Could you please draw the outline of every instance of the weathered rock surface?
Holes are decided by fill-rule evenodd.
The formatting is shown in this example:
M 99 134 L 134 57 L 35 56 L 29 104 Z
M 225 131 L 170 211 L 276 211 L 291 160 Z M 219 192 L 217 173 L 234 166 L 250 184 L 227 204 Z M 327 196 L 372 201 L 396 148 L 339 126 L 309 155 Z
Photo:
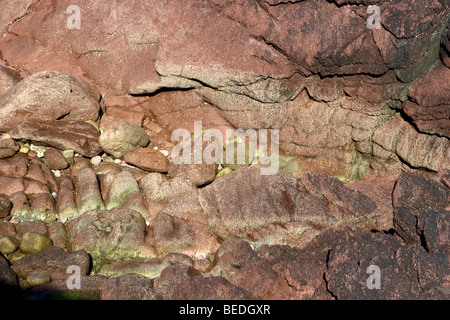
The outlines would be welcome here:
M 208 224 L 216 235 L 223 239 L 230 233 L 242 237 L 248 237 L 272 244 L 289 244 L 297 246 L 302 246 L 323 230 L 330 227 L 334 228 L 344 225 L 360 224 L 369 229 L 383 228 L 382 222 L 386 220 L 378 211 L 377 205 L 369 198 L 363 194 L 345 187 L 339 180 L 315 173 L 308 173 L 297 179 L 290 172 L 280 171 L 272 176 L 261 176 L 259 167 L 249 167 L 241 169 L 229 174 L 222 179 L 201 190 L 200 195 L 200 203 L 208 218 Z
M 35 273 L 48 275 L 53 280 L 66 279 L 71 275 L 66 272 L 70 266 L 75 266 L 79 267 L 80 275 L 85 275 L 89 274 L 91 265 L 89 255 L 84 251 L 65 251 L 61 248 L 55 246 L 51 246 L 35 254 L 28 255 L 13 264 L 13 271 L 19 276 L 25 278 L 29 277 Z
M 50 71 L 36 73 L 20 82 L 1 97 L 0 102 L 0 131 L 10 131 L 26 121 L 36 122 L 57 120 L 78 121 L 97 120 L 99 116 L 100 106 L 100 93 L 92 86 L 80 79 L 65 75 L 58 72 Z
M 410 248 L 403 246 L 391 235 L 373 234 L 367 234 L 361 238 L 338 245 L 330 251 L 328 262 L 328 269 L 325 275 L 329 291 L 339 299 L 430 299 L 442 299 L 446 296 L 445 292 L 446 280 L 448 276 L 448 262 L 445 255 L 439 254 L 430 255 L 421 247 Z M 376 265 L 380 272 L 380 290 L 371 288 L 367 283 L 373 281 L 369 277 L 372 273 L 367 269 L 372 265 Z
M 24 139 L 32 142 L 38 145 L 44 145 L 51 146 L 59 150 L 73 150 L 82 155 L 90 157 L 98 155 L 102 150 L 98 141 L 99 137 L 99 133 L 94 126 L 83 121 L 60 120 L 42 121 L 33 121 L 27 120 L 20 124 L 15 129 L 11 131 L 11 136 L 15 139 Z
M 159 151 L 148 148 L 140 148 L 126 153 L 124 157 L 124 161 L 130 164 L 147 171 L 155 172 L 164 173 L 168 172 L 169 168 L 169 161 L 167 157 Z
M 241 300 L 250 298 L 244 290 L 230 283 L 222 277 L 203 277 L 201 273 L 191 267 L 183 265 L 175 265 L 164 269 L 159 278 L 155 279 L 155 290 L 160 299 L 169 300 Z
M 81 216 L 68 222 L 66 226 L 71 245 L 71 250 L 75 251 L 80 250 L 84 250 L 92 256 L 93 262 L 93 267 L 96 271 L 103 263 L 110 263 L 117 260 L 133 259 L 136 260 L 148 258 L 154 256 L 151 248 L 146 247 L 144 241 L 146 224 L 144 218 L 137 212 L 133 210 L 112 209 L 108 211 L 95 210 L 86 212 Z
M 149 144 L 150 140 L 145 130 L 140 127 L 136 125 L 125 124 L 115 128 L 111 129 L 105 132 L 100 136 L 99 141 L 102 148 L 105 152 L 117 158 L 123 158 L 126 153 L 134 150 L 141 147 L 145 147 Z
M 12 69 L 2 66 L 0 66 L 0 96 L 6 93 L 9 89 L 22 80 L 21 74 L 13 69 Z
M 150 173 L 139 181 L 139 184 L 146 202 L 149 214 L 149 220 L 154 219 L 160 210 L 171 201 L 190 196 L 195 196 L 198 194 L 198 190 L 193 182 L 186 178 L 182 178 L 168 179 L 168 177 L 159 173 Z
M 11 211 L 12 205 L 9 199 L 6 197 L 0 195 L 0 218 L 4 218 L 4 217 L 8 216 Z
M 0 249 L 0 297 L 42 299 L 449 299 L 449 284 L 450 172 L 449 96 L 446 84 L 450 63 L 449 9 L 444 0 L 366 0 L 168 1 L 98 2 L 91 0 L 80 2 L 81 30 L 71 28 L 66 2 L 44 0 L 0 0 Z M 281 151 L 279 173 L 265 177 L 252 162 L 219 170 L 217 164 L 175 164 L 173 151 L 178 145 L 172 131 L 183 128 L 187 138 L 196 133 L 194 121 L 201 121 L 203 130 L 216 129 L 229 139 L 228 129 L 267 129 L 274 147 Z M 82 264 L 81 290 L 68 289 L 66 267 L 70 264 Z M 381 29 L 370 29 L 368 5 L 379 5 Z M 379 275 L 381 289 L 373 288 Z
M 2 159 L 10 157 L 16 154 L 19 150 L 20 149 L 19 144 L 17 144 L 14 140 L 9 138 L 5 138 L 0 140 L 0 159 Z
M 450 69 L 443 65 L 439 65 L 423 77 L 415 81 L 409 89 L 408 94 L 410 101 L 405 103 L 404 110 L 407 115 L 413 119 L 414 123 L 421 132 L 436 134 L 450 138 L 450 93 L 443 79 L 450 79 Z
M 129 274 L 114 278 L 109 278 L 103 275 L 87 276 L 81 276 L 79 290 L 72 289 L 68 289 L 67 284 L 67 280 L 56 280 L 44 285 L 29 290 L 24 294 L 23 299 L 28 300 L 156 300 L 156 295 L 150 279 L 137 274 Z
M 35 254 L 39 252 L 52 245 L 52 242 L 47 236 L 40 233 L 32 232 L 26 232 L 22 237 L 21 242 L 19 248 L 20 251 L 26 254 Z
M 5 20 L 0 46 L 3 58 L 11 67 L 33 74 L 54 67 L 72 76 L 83 77 L 97 84 L 108 102 L 110 123 L 119 121 L 164 131 L 185 128 L 191 131 L 193 121 L 200 120 L 212 128 L 278 128 L 282 130 L 281 144 L 301 161 L 301 165 L 322 172 L 347 176 L 357 171 L 362 175 L 371 170 L 386 177 L 398 171 L 403 160 L 410 166 L 436 171 L 448 165 L 442 158 L 448 157 L 448 138 L 434 156 L 435 161 L 426 160 L 427 144 L 436 143 L 427 133 L 446 135 L 448 128 L 445 106 L 446 93 L 441 84 L 433 85 L 428 79 L 444 79 L 448 68 L 441 66 L 432 69 L 441 61 L 448 64 L 448 14 L 442 1 L 429 0 L 416 6 L 405 0 L 380 3 L 382 29 L 367 28 L 367 3 L 363 1 L 328 1 L 266 2 L 250 1 L 240 4 L 219 1 L 202 3 L 191 1 L 183 3 L 183 11 L 178 3 L 148 2 L 138 1 L 132 5 L 108 4 L 100 8 L 93 2 L 84 4 L 83 35 L 68 28 L 56 28 L 68 7 L 63 4 L 52 5 L 49 1 L 29 1 L 24 6 L 14 10 L 4 4 Z M 397 140 L 382 124 L 402 107 L 421 132 L 413 140 L 410 134 L 398 142 L 398 149 L 387 149 L 390 159 L 377 153 L 373 134 L 378 132 L 378 138 Z M 92 18 L 105 15 L 115 11 L 115 17 L 98 21 Z M 422 97 L 429 89 L 434 90 L 433 99 Z M 154 126 L 149 111 L 154 115 L 160 125 Z M 150 94 L 154 96 L 123 96 L 130 94 Z M 412 6 L 416 7 L 414 17 L 409 17 Z M 159 19 L 160 15 L 170 17 L 169 22 Z M 67 43 L 61 43 L 60 38 L 72 39 Z M 438 99 L 443 99 L 444 103 L 435 104 Z M 126 108 L 134 112 L 119 111 Z M 404 124 L 411 120 L 402 118 Z

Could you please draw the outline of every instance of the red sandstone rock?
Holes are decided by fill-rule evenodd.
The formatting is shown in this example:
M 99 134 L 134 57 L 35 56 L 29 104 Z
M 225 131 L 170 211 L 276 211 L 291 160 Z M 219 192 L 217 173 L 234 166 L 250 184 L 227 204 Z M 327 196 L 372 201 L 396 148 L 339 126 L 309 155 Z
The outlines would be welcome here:
M 168 158 L 159 151 L 148 148 L 139 148 L 125 154 L 124 161 L 130 164 L 147 171 L 163 173 L 167 172 L 169 169 L 169 162 Z
M 99 115 L 100 107 L 99 101 L 101 96 L 98 91 L 83 80 L 72 77 L 56 72 L 41 72 L 33 75 L 23 80 L 19 83 L 0 99 L 0 131 L 9 131 L 17 127 L 25 121 L 40 121 L 59 120 L 63 119 L 68 120 L 78 120 L 82 121 L 91 120 L 96 121 Z
M 415 81 L 409 89 L 408 93 L 410 100 L 405 105 L 404 110 L 407 115 L 412 118 L 415 124 L 421 132 L 436 134 L 450 138 L 450 90 L 448 90 L 448 83 L 445 79 L 450 79 L 450 69 L 442 65 L 438 65 L 425 76 Z
M 72 150 L 85 156 L 92 157 L 98 155 L 102 150 L 98 140 L 100 135 L 94 126 L 83 121 L 53 120 L 51 121 L 25 121 L 17 127 L 11 132 L 11 136 L 15 139 L 23 139 L 34 142 L 37 145 L 46 145 L 51 146 L 59 150 Z

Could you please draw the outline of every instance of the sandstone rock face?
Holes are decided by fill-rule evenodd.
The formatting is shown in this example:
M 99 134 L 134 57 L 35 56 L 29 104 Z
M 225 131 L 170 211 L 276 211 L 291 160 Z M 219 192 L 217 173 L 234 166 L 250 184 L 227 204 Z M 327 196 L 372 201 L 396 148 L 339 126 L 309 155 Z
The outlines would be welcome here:
M 450 33 L 448 7 L 444 0 L 376 0 L 156 1 L 78 1 L 81 25 L 76 26 L 65 1 L 35 0 L 1 0 L 0 11 L 0 298 L 36 299 L 420 299 L 449 300 L 450 161 L 449 102 Z M 174 152 L 179 146 L 197 142 L 200 122 L 202 134 L 211 128 L 224 137 L 220 153 L 238 130 L 256 129 L 259 149 L 250 153 L 244 164 L 178 163 Z M 280 152 L 278 172 L 270 176 L 261 174 L 261 158 Z M 80 290 L 69 289 L 67 267 L 80 266 Z M 380 28 L 371 28 L 368 5 L 380 6 Z M 202 152 L 212 145 L 202 140 Z M 265 146 L 264 131 L 270 135 Z
M 9 89 L 22 80 L 20 73 L 12 69 L 2 66 L 0 66 L 0 96 L 7 92 Z
M 422 247 L 410 248 L 404 247 L 391 236 L 382 236 L 366 235 L 356 243 L 351 241 L 337 246 L 331 250 L 328 264 L 329 268 L 325 275 L 328 285 L 328 289 L 341 299 L 416 299 L 428 297 L 442 298 L 446 294 L 439 290 L 443 285 L 448 274 L 448 263 L 443 255 L 437 254 L 433 255 L 427 254 Z M 364 282 L 368 281 L 368 270 L 371 265 L 376 265 L 382 270 L 381 279 L 383 288 L 389 288 L 389 290 L 372 290 Z
M 337 179 L 333 179 L 321 174 L 307 173 L 297 180 L 292 174 L 285 171 L 279 171 L 275 176 L 261 176 L 259 167 L 247 167 L 229 174 L 222 179 L 201 190 L 199 201 L 208 218 L 208 223 L 214 233 L 223 239 L 230 233 L 243 237 L 251 237 L 262 242 L 294 245 L 301 246 L 326 228 L 338 226 L 342 224 L 356 224 L 363 225 L 370 230 L 382 227 L 376 220 L 384 220 L 380 215 L 376 204 L 369 198 L 360 192 L 347 188 Z
M 442 80 L 450 78 L 450 69 L 443 65 L 439 65 L 431 71 L 425 76 L 415 81 L 409 89 L 408 94 L 412 102 L 406 102 L 404 109 L 406 114 L 411 117 L 418 128 L 422 132 L 436 134 L 450 138 L 450 94 L 448 88 Z
M 54 120 L 80 120 L 85 121 L 90 120 L 97 121 L 100 109 L 100 93 L 93 87 L 82 80 L 55 72 L 39 72 L 23 80 L 15 86 L 7 93 L 0 98 L 0 131 L 9 131 L 16 128 L 26 120 L 36 122 Z
M 446 7 L 441 1 L 427 0 L 418 5 L 407 0 L 380 2 L 382 29 L 367 28 L 367 1 L 328 1 L 266 2 L 250 1 L 240 4 L 225 1 L 172 3 L 136 1 L 133 5 L 110 4 L 100 7 L 93 1 L 83 4 L 82 32 L 60 26 L 63 17 L 67 17 L 65 4 L 53 4 L 49 1 L 23 1 L 22 7 L 10 9 L 5 1 L 1 8 L 5 15 L 4 32 L 0 44 L 3 58 L 10 67 L 34 74 L 54 66 L 67 75 L 88 79 L 97 84 L 111 110 L 105 123 L 128 123 L 169 132 L 177 128 L 191 129 L 193 121 L 200 120 L 214 128 L 277 128 L 281 130 L 281 147 L 299 159 L 301 168 L 308 168 L 333 175 L 360 176 L 367 174 L 371 177 L 400 174 L 402 161 L 413 167 L 437 171 L 448 166 L 448 142 L 445 86 L 432 84 L 428 79 L 445 79 L 448 69 L 448 40 Z M 414 137 L 406 131 L 402 140 L 382 124 L 396 116 L 402 108 L 407 116 L 398 119 L 402 125 L 412 120 L 420 133 L 414 128 Z M 426 158 L 431 143 L 440 145 L 432 161 Z M 379 151 L 379 139 L 393 141 L 395 145 Z M 141 109 L 135 116 L 118 110 L 131 107 Z M 423 96 L 429 88 L 435 92 L 431 100 Z M 161 126 L 155 125 L 147 115 L 150 111 Z M 428 134 L 436 134 L 447 138 L 439 142 Z M 409 17 L 411 7 L 415 7 L 415 16 Z M 135 95 L 150 94 L 154 96 L 123 96 L 130 93 Z M 71 39 L 66 43 L 61 43 L 60 38 Z

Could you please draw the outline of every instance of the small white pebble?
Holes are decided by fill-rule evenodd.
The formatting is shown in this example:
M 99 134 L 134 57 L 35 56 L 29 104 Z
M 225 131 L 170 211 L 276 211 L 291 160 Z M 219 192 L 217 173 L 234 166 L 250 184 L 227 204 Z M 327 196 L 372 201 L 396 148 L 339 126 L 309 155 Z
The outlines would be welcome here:
M 100 156 L 96 156 L 92 158 L 91 158 L 90 162 L 95 166 L 98 166 L 102 161 L 102 157 Z
M 153 149 L 158 151 L 160 149 L 156 146 L 154 146 Z
M 160 151 L 164 156 L 168 157 L 169 156 L 169 152 L 166 150 L 160 150 Z
M 40 151 L 37 151 L 37 157 L 39 158 L 43 158 L 44 156 L 44 152 Z
M 31 144 L 29 148 L 31 151 L 38 151 L 38 147 L 32 144 Z
M 114 159 L 114 163 L 119 164 L 123 163 L 122 162 L 122 160 L 118 159 Z
M 55 177 L 61 177 L 61 172 L 58 170 L 52 170 L 53 173 Z
M 57 199 L 58 195 L 56 192 L 52 192 L 52 197 L 55 199 Z
M 145 221 L 147 226 L 151 225 L 150 224 L 150 223 L 151 222 Z

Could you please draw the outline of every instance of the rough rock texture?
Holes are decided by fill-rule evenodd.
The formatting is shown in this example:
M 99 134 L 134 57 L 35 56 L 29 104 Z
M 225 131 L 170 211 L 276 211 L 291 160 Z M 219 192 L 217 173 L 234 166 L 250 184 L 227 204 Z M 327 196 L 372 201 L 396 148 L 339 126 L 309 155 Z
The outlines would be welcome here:
M 56 72 L 50 71 L 48 72 L 39 72 L 23 80 L 2 96 L 0 100 L 0 131 L 9 131 L 17 127 L 26 120 L 34 122 L 65 119 L 71 121 L 79 120 L 84 121 L 90 120 L 94 121 L 98 120 L 100 108 L 100 93 L 92 86 L 82 80 Z
M 119 258 L 139 259 L 152 257 L 152 250 L 144 245 L 145 222 L 141 215 L 133 210 L 128 210 L 115 209 L 107 211 L 90 211 L 85 213 L 80 217 L 70 221 L 66 225 L 70 241 L 72 251 L 84 250 L 92 256 L 93 260 L 93 267 L 97 270 L 101 264 L 113 262 Z
M 80 274 L 85 275 L 89 274 L 90 268 L 90 256 L 84 251 L 75 251 L 67 252 L 60 248 L 55 246 L 51 246 L 36 254 L 28 255 L 13 264 L 13 271 L 20 277 L 26 278 L 35 273 L 38 273 L 48 275 L 52 280 L 67 279 L 68 275 L 67 271 L 68 267 L 74 265 L 80 268 Z
M 49 121 L 25 121 L 11 131 L 11 136 L 15 139 L 24 139 L 33 142 L 38 145 L 48 145 L 60 150 L 73 150 L 82 155 L 90 157 L 98 155 L 102 150 L 98 141 L 99 137 L 98 131 L 90 124 L 83 121 L 57 120 Z
M 448 236 L 450 228 L 450 217 L 449 212 L 450 194 L 450 190 L 438 182 L 432 180 L 428 180 L 417 174 L 403 173 L 399 179 L 393 192 L 394 216 L 394 228 L 406 244 L 413 245 L 423 245 L 426 251 L 432 253 L 443 253 L 447 255 L 450 253 L 450 249 L 448 243 Z M 427 197 L 418 196 L 425 193 Z
M 20 148 L 18 144 L 12 139 L 8 138 L 7 138 L 0 140 L 0 159 L 7 158 L 12 156 L 15 155 Z
M 408 95 L 411 101 L 405 102 L 404 110 L 407 115 L 413 119 L 414 123 L 421 132 L 440 135 L 450 138 L 450 95 L 445 79 L 450 79 L 450 69 L 443 65 L 439 65 L 423 77 L 415 81 L 408 91 Z
M 141 147 L 145 147 L 149 144 L 150 140 L 145 130 L 138 126 L 134 125 L 125 124 L 115 128 L 111 129 L 105 132 L 100 136 L 99 141 L 102 148 L 105 152 L 117 158 L 122 158 L 127 152 L 132 151 L 136 149 Z
M 444 286 L 448 277 L 448 262 L 445 255 L 440 254 L 430 255 L 421 247 L 410 248 L 402 246 L 396 239 L 389 235 L 380 235 L 368 234 L 361 238 L 338 245 L 330 251 L 328 262 L 328 269 L 325 275 L 329 291 L 340 299 L 418 299 L 423 298 L 442 299 L 446 296 Z M 381 270 L 380 274 L 381 290 L 370 289 L 366 284 L 371 273 L 367 270 L 370 265 L 377 265 Z
M 334 179 L 322 174 L 308 173 L 297 179 L 292 174 L 285 171 L 279 171 L 275 176 L 261 176 L 259 167 L 249 167 L 241 169 L 229 174 L 222 179 L 201 190 L 199 201 L 208 218 L 208 223 L 214 233 L 223 239 L 230 233 L 243 237 L 248 237 L 272 244 L 278 243 L 283 244 L 287 243 L 301 246 L 323 230 L 330 227 L 334 228 L 344 224 L 357 224 L 362 225 L 369 229 L 383 228 L 382 222 L 386 220 L 378 210 L 377 205 L 365 195 L 357 191 L 345 187 L 338 179 Z
M 0 195 L 0 218 L 4 218 L 4 217 L 8 216 L 11 211 L 12 205 L 9 199 L 5 197 Z
M 111 109 L 140 108 L 139 116 L 128 116 L 124 122 L 140 125 L 159 133 L 185 127 L 192 132 L 193 121 L 200 120 L 209 128 L 277 128 L 281 130 L 280 140 L 282 149 L 300 159 L 300 167 L 335 175 L 370 177 L 400 175 L 403 160 L 409 166 L 436 171 L 449 165 L 441 159 L 448 157 L 448 120 L 445 85 L 427 79 L 444 79 L 448 70 L 440 62 L 448 63 L 448 9 L 441 0 L 409 0 L 377 2 L 381 10 L 381 29 L 367 28 L 367 1 L 246 1 L 240 4 L 218 0 L 203 2 L 136 1 L 132 5 L 121 3 L 99 6 L 93 0 L 80 4 L 83 14 L 81 31 L 64 26 L 67 4 L 48 1 L 24 0 L 24 5 L 12 10 L 5 1 L 0 11 L 4 12 L 0 45 L 3 60 L 11 67 L 30 75 L 53 68 L 72 76 L 87 79 L 98 86 Z M 398 115 L 400 124 L 414 123 L 421 132 L 402 132 L 403 139 L 382 124 Z M 379 139 L 394 141 L 395 147 L 379 150 L 374 135 Z M 427 158 L 429 144 L 440 144 L 432 162 Z M 123 113 L 111 111 L 109 117 L 124 118 Z M 428 133 L 443 135 L 447 139 L 438 141 Z M 153 113 L 158 125 L 149 117 L 144 121 L 142 115 Z M 426 99 L 422 92 L 436 92 Z M 62 44 L 61 38 L 72 40 Z
M 73 1 L 80 10 L 81 26 L 77 27 L 65 1 L 35 0 L 1 0 L 0 11 L 0 298 L 60 299 L 449 299 L 450 164 L 448 75 L 450 64 L 449 10 L 445 0 L 347 0 L 143 1 Z M 259 149 L 243 165 L 178 164 L 174 153 L 182 144 L 197 142 L 200 122 L 202 135 L 210 128 L 223 135 L 223 142 L 232 141 L 235 129 L 257 129 Z M 278 173 L 269 176 L 260 174 L 261 156 L 280 153 Z M 70 263 L 82 266 L 80 289 L 69 289 L 67 267 Z M 380 6 L 380 29 L 370 29 L 368 5 Z M 203 139 L 201 149 L 211 146 Z
M 198 191 L 194 183 L 186 178 L 182 178 L 168 179 L 167 176 L 157 173 L 150 173 L 140 180 L 139 184 L 145 198 L 149 214 L 150 219 L 154 219 L 159 211 L 168 203 L 171 201 L 189 196 L 197 195 Z
M 124 161 L 130 164 L 147 171 L 154 172 L 164 173 L 168 172 L 169 168 L 169 160 L 165 155 L 158 151 L 148 148 L 140 148 L 126 153 L 124 157 Z
M 115 278 L 110 278 L 101 275 L 89 276 L 82 276 L 80 282 L 81 290 L 76 290 L 68 289 L 67 284 L 67 280 L 59 280 L 53 281 L 45 285 L 34 288 L 28 291 L 24 294 L 23 299 L 28 300 L 119 300 L 156 300 L 156 295 L 151 283 L 151 279 L 135 274 L 128 274 Z
M 188 266 L 182 265 L 177 265 L 164 269 L 159 278 L 155 279 L 155 289 L 157 294 L 161 299 L 168 300 L 237 300 L 250 299 L 244 290 L 230 283 L 222 277 L 203 277 L 200 272 Z
M 0 96 L 6 93 L 9 89 L 22 80 L 20 73 L 12 69 L 2 66 L 0 66 Z

